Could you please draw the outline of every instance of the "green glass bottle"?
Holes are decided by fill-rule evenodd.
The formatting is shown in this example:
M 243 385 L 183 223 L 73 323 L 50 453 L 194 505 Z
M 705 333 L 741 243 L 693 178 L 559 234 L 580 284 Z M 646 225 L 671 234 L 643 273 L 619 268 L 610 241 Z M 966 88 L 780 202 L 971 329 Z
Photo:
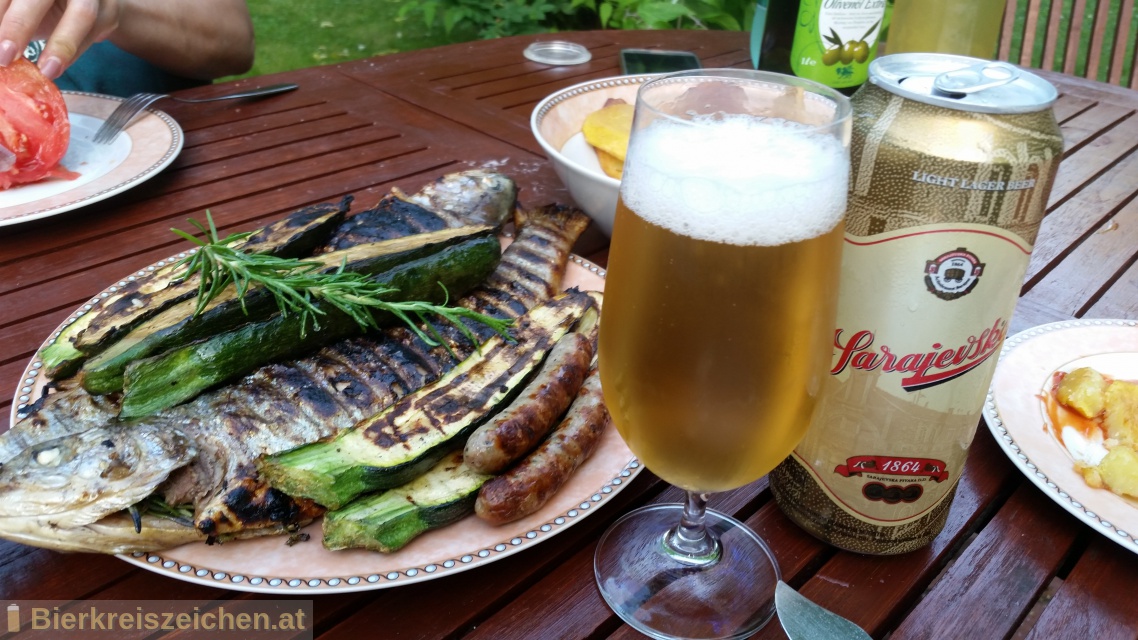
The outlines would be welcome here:
M 850 94 L 868 78 L 868 65 L 876 56 L 887 0 L 769 0 L 765 30 L 762 38 L 759 68 L 794 75 L 819 82 Z

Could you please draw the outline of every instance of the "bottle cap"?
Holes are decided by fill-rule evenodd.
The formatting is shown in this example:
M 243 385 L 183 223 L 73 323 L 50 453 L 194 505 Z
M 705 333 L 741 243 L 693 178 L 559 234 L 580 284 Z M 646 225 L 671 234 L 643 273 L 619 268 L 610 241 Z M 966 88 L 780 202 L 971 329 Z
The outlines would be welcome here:
M 583 46 L 575 43 L 564 41 L 544 41 L 531 43 L 522 54 L 529 60 L 549 65 L 560 66 L 575 65 L 585 63 L 591 59 L 591 53 Z

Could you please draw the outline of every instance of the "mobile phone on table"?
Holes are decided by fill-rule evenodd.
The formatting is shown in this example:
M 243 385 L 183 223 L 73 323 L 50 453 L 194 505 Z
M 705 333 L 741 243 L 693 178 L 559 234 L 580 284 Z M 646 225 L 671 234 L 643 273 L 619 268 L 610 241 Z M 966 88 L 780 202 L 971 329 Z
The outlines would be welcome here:
M 652 73 L 664 73 L 701 68 L 701 63 L 699 59 L 694 53 L 686 51 L 647 49 L 622 49 L 620 55 L 622 73 L 626 75 Z

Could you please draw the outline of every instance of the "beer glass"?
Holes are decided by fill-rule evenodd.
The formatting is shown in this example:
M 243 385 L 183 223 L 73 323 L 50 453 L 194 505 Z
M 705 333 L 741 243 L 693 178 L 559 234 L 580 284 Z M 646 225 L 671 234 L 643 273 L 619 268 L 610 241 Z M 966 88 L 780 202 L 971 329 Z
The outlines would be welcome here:
M 601 539 L 595 555 L 595 573 L 602 596 L 625 622 L 655 638 L 736 638 L 750 635 L 770 619 L 779 571 L 769 547 L 742 522 L 706 508 L 708 493 L 738 488 L 765 475 L 791 452 L 806 430 L 831 355 L 849 168 L 850 105 L 844 96 L 822 85 L 788 76 L 747 70 L 713 69 L 679 73 L 652 79 L 639 90 L 612 238 L 600 336 L 600 367 L 605 401 L 624 440 L 650 472 L 688 492 L 685 504 L 643 507 L 620 518 Z

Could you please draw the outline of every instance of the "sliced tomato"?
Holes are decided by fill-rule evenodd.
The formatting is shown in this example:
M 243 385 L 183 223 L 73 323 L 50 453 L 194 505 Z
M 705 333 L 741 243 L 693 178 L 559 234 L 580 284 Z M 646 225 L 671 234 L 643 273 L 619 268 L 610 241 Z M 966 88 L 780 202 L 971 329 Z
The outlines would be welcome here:
M 70 137 L 70 127 L 65 103 L 59 89 L 43 76 L 34 64 L 21 58 L 5 67 L 0 67 L 0 148 L 0 189 L 37 181 L 47 177 L 73 178 L 77 175 L 59 166 L 59 162 L 66 152 Z

